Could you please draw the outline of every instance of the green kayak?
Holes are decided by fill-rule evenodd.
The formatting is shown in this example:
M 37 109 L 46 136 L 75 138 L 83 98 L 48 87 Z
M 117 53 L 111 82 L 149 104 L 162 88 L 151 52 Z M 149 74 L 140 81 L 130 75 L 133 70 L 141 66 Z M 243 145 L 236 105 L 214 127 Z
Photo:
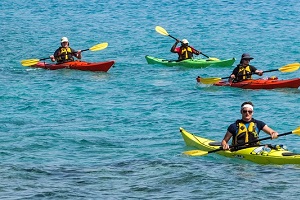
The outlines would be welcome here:
M 179 61 L 173 60 L 169 60 L 158 58 L 156 58 L 148 55 L 144 57 L 146 58 L 148 64 L 160 64 L 168 66 L 181 66 L 189 68 L 204 68 L 210 66 L 224 67 L 228 67 L 233 65 L 235 61 L 235 58 L 224 60 L 220 60 L 215 58 L 201 59 L 190 59 Z

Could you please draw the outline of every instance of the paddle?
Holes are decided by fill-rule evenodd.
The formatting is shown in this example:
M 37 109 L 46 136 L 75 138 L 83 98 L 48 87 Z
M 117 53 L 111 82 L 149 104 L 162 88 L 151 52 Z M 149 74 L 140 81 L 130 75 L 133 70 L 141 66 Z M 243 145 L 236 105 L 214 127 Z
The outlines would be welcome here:
M 223 150 L 223 149 L 221 146 L 220 148 L 210 151 L 195 150 L 187 151 L 184 152 L 185 155 L 194 156 L 199 156 L 208 155 L 206 154 L 217 152 Z M 255 140 L 241 144 L 233 145 L 230 146 L 230 148 L 240 147 L 245 145 L 247 144 L 254 143 L 266 140 L 272 139 L 272 136 L 264 138 Z M 294 130 L 290 132 L 279 134 L 278 137 L 287 135 L 291 134 L 295 134 L 300 136 L 300 126 Z M 196 137 L 195 138 L 198 140 Z
M 156 31 L 162 35 L 168 36 L 178 41 L 178 39 L 169 34 L 164 28 L 160 26 L 156 26 L 155 29 Z M 206 55 L 201 52 L 200 54 L 201 54 L 206 57 L 210 59 L 208 60 L 220 60 L 217 58 L 212 58 Z M 196 51 L 199 51 L 195 49 L 196 48 L 190 47 Z M 181 43 L 183 42 L 181 41 L 180 41 Z
M 292 72 L 298 70 L 300 66 L 300 63 L 292 63 L 287 65 L 286 65 L 278 69 L 274 69 L 265 71 L 262 72 L 264 73 L 276 71 L 287 72 Z M 217 77 L 211 77 L 207 78 L 197 77 L 197 81 L 202 83 L 205 84 L 213 84 L 218 82 L 223 79 L 227 79 L 231 77 L 225 77 L 221 78 Z M 243 76 L 242 74 L 241 76 Z
M 23 66 L 31 66 L 36 64 L 40 61 L 48 59 L 50 59 L 50 57 L 45 57 L 47 58 L 36 59 L 32 59 L 22 60 L 21 63 Z M 95 45 L 91 47 L 88 49 L 81 50 L 81 52 L 90 50 L 91 51 L 97 51 L 105 49 L 108 45 L 108 43 L 102 43 Z

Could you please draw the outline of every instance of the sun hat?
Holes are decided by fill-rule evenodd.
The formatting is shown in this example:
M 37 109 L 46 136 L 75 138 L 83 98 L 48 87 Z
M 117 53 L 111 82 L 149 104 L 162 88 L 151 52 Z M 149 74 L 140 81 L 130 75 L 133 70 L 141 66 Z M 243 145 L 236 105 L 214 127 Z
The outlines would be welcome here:
M 241 57 L 241 60 L 246 59 L 251 59 L 249 60 L 255 59 L 249 55 L 251 54 L 245 53 L 243 53 Z
M 61 39 L 61 43 L 65 42 L 69 42 L 67 37 L 62 37 Z
M 187 39 L 182 39 L 182 43 L 184 44 L 188 44 L 189 43 Z

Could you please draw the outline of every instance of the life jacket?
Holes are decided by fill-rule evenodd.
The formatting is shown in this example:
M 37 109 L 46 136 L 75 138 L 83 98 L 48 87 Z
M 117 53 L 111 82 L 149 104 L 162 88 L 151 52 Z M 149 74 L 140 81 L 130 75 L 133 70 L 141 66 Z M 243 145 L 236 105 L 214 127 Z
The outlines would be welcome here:
M 190 59 L 193 58 L 193 49 L 189 46 L 185 47 L 180 47 L 179 57 L 179 61 L 180 60 Z
M 240 81 L 248 79 L 252 79 L 251 73 L 252 75 L 251 69 L 249 65 L 245 67 L 243 67 L 243 66 L 239 64 L 239 66 L 238 64 L 239 69 L 236 79 L 236 81 Z
M 64 47 L 60 47 L 59 50 L 57 57 L 57 59 L 56 57 L 58 63 L 68 62 L 70 61 L 74 61 L 74 59 L 72 55 L 72 49 L 70 47 L 66 48 Z
M 252 120 L 246 125 L 242 120 L 238 120 L 236 121 L 237 129 L 236 135 L 233 137 L 232 141 L 232 145 L 242 144 L 250 142 L 258 139 L 259 138 L 258 133 L 258 131 L 256 123 Z M 253 142 L 255 143 L 251 143 L 251 145 L 257 145 L 260 143 L 258 142 Z

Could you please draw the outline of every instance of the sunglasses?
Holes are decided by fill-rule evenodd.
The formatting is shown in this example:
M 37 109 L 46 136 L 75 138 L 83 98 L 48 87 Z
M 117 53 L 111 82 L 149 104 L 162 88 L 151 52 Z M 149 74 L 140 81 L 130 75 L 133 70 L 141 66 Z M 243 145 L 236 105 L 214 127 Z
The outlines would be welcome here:
M 244 114 L 248 112 L 250 114 L 252 114 L 254 112 L 250 110 L 242 110 L 242 111 Z

